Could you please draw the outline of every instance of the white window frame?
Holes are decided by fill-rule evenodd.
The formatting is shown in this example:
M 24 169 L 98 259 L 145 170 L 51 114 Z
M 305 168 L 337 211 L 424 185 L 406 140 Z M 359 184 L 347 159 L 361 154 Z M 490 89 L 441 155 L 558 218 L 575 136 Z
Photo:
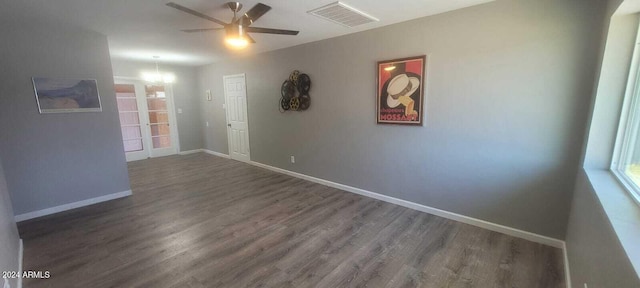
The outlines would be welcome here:
M 639 137 L 638 133 L 640 126 L 640 29 L 639 27 L 632 58 L 631 65 L 622 108 L 620 116 L 620 120 L 610 170 L 614 174 L 636 202 L 640 206 L 640 186 L 629 177 L 625 171 L 626 165 L 632 156 L 630 152 L 630 147 L 635 147 Z

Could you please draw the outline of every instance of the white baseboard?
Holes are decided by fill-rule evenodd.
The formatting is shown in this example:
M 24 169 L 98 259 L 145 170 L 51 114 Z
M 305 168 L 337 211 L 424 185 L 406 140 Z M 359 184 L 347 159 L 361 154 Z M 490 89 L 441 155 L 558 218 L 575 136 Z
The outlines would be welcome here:
M 561 240 L 529 232 L 498 224 L 443 210 L 377 193 L 354 187 L 326 180 L 287 170 L 252 161 L 249 164 L 291 176 L 317 183 L 327 186 L 350 192 L 379 200 L 442 217 L 493 231 L 539 243 L 557 248 L 563 248 L 565 242 Z
M 230 159 L 230 156 L 227 154 L 222 153 L 206 149 L 203 149 L 203 152 L 208 154 L 224 158 Z
M 23 240 L 21 239 L 19 239 L 19 243 L 18 260 L 18 274 L 21 276 L 23 271 L 23 261 L 24 249 Z M 17 279 L 17 288 L 22 288 L 23 284 L 22 283 L 22 277 L 19 277 Z
M 564 242 L 562 247 L 564 260 L 564 264 L 566 283 L 566 287 L 572 288 L 571 281 L 570 272 L 568 254 L 566 244 L 566 242 Z
M 64 211 L 73 209 L 98 203 L 120 198 L 126 197 L 132 195 L 131 189 L 126 191 L 120 192 L 75 202 L 53 207 L 31 212 L 26 213 L 15 216 L 15 221 L 19 222 L 43 216 L 58 213 Z
M 204 152 L 204 149 L 195 149 L 193 150 L 181 151 L 177 154 L 182 155 L 186 155 L 193 154 L 197 153 Z

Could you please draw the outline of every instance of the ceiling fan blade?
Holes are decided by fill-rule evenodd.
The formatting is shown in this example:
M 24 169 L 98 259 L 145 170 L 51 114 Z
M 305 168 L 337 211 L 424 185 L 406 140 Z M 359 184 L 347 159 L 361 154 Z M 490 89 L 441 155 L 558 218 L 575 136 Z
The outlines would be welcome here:
M 245 35 L 245 36 L 250 43 L 256 43 L 256 42 L 250 35 L 246 34 Z
M 200 18 L 205 19 L 224 26 L 228 24 L 222 21 L 206 15 L 196 11 L 180 5 L 172 2 L 170 2 L 166 4 L 168 6 L 184 12 Z
M 189 33 L 206 32 L 213 31 L 224 30 L 224 28 L 204 28 L 202 29 L 185 29 L 181 30 L 181 31 Z
M 246 30 L 247 32 L 256 33 L 274 34 L 287 35 L 296 35 L 300 32 L 298 31 L 289 30 L 275 29 L 270 28 L 254 27 L 247 27 Z
M 245 13 L 242 18 L 237 21 L 242 21 L 242 23 L 246 25 L 250 25 L 262 16 L 271 9 L 271 7 L 262 3 L 258 3 Z

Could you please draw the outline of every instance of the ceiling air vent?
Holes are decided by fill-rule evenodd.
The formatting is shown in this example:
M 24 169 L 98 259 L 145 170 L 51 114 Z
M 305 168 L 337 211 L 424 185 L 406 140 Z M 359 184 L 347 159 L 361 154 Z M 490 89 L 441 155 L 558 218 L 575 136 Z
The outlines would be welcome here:
M 380 20 L 378 19 L 358 10 L 340 2 L 336 2 L 307 12 L 308 13 L 329 21 L 349 27 L 353 27 L 372 22 L 376 22 Z

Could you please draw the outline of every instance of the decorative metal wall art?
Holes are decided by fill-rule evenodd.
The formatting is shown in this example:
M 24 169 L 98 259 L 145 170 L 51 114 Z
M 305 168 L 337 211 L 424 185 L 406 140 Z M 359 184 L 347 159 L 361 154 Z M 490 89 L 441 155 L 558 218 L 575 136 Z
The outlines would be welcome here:
M 281 97 L 279 103 L 279 110 L 283 113 L 288 110 L 293 111 L 303 111 L 309 109 L 311 102 L 309 92 L 311 88 L 311 79 L 307 74 L 301 73 L 297 70 L 294 70 L 290 75 L 288 79 L 283 82 L 281 88 Z

